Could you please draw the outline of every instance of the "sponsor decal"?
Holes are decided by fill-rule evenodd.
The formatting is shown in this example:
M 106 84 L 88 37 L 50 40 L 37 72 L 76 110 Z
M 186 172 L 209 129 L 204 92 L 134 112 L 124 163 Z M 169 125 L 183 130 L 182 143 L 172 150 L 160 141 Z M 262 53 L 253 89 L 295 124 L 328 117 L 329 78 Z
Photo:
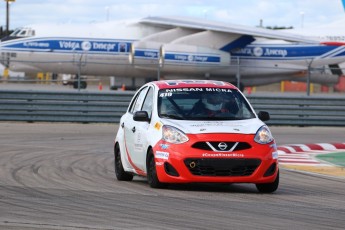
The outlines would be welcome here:
M 228 126 L 226 122 L 218 121 L 206 121 L 202 123 L 198 122 L 200 123 L 196 123 L 189 125 L 192 127 L 198 127 L 203 128 L 217 126 Z M 241 127 L 243 126 L 238 124 L 236 125 L 231 124 L 231 127 L 238 126 L 236 127 Z
M 156 122 L 154 126 L 154 127 L 156 130 L 160 130 L 161 126 L 162 128 L 162 123 L 158 122 Z
M 168 80 L 164 82 L 168 85 L 179 85 L 180 83 L 183 84 L 210 84 L 210 82 L 215 85 L 217 85 L 221 86 L 225 85 L 224 82 L 219 81 L 215 81 L 199 80 Z
M 155 158 L 157 159 L 161 159 L 168 160 L 169 156 L 169 152 L 156 151 Z
M 161 149 L 165 150 L 169 148 L 169 145 L 167 144 L 160 144 Z
M 156 166 L 162 166 L 164 163 L 165 162 L 156 162 Z
M 174 94 L 171 93 L 160 93 L 159 97 L 170 97 Z
M 244 156 L 244 154 L 236 153 L 204 153 L 203 152 L 202 157 L 234 157 L 243 158 Z
M 202 92 L 205 90 L 202 88 L 178 88 L 174 89 L 166 89 L 166 92 L 190 92 L 195 91 Z
M 170 96 L 172 95 L 168 93 L 179 92 L 216 92 L 231 93 L 232 91 L 231 89 L 217 88 L 201 88 L 196 87 L 192 88 L 184 88 L 166 89 L 165 92 L 167 93 L 161 93 L 159 97 Z
M 278 159 L 278 152 L 272 152 L 272 158 L 274 159 Z
M 134 146 L 136 150 L 141 151 L 143 149 L 143 145 L 141 144 L 139 144 L 135 143 Z
M 141 151 L 143 150 L 143 142 L 142 133 L 140 132 L 136 132 L 135 135 L 135 139 L 134 139 L 135 141 L 134 146 L 136 150 Z

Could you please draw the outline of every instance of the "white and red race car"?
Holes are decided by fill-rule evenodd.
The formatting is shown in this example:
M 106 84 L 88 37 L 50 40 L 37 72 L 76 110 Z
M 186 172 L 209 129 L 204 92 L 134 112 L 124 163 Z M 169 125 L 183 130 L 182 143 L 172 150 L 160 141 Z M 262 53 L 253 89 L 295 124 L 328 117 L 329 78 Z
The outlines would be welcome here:
M 156 188 L 162 187 L 169 183 L 188 183 L 192 182 L 223 183 L 255 183 L 258 190 L 264 193 L 270 193 L 277 190 L 279 182 L 278 154 L 275 142 L 269 129 L 263 122 L 269 119 L 269 113 L 260 111 L 257 116 L 253 109 L 243 94 L 234 86 L 228 82 L 205 80 L 168 80 L 147 83 L 138 90 L 131 101 L 127 111 L 121 118 L 114 146 L 114 157 L 115 173 L 118 180 L 127 181 L 132 180 L 134 175 L 146 176 L 151 187 Z

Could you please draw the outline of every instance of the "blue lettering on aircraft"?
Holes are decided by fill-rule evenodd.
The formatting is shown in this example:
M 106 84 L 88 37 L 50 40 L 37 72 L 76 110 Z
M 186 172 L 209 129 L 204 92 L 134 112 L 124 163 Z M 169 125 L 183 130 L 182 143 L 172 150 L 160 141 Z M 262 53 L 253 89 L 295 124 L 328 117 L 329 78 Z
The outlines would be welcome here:
M 220 63 L 221 59 L 219 56 L 215 55 L 211 56 L 212 55 L 198 54 L 193 54 L 173 53 L 166 53 L 164 57 L 165 61 L 179 62 L 194 63 L 209 63 L 216 64 Z
M 53 51 L 76 51 L 105 52 L 110 52 L 117 53 L 119 52 L 128 53 L 131 42 L 126 41 L 122 41 L 94 40 L 90 39 L 90 40 L 54 39 L 41 39 L 37 40 L 31 39 L 32 40 L 18 41 L 12 42 L 3 47 L 6 48 L 10 48 L 20 50 L 25 50 L 46 51 L 47 49 Z
M 220 57 L 216 55 L 210 56 L 212 55 L 202 54 L 195 54 L 175 53 L 166 53 L 164 56 L 164 60 L 167 61 L 174 62 L 195 63 L 220 63 Z M 158 50 L 149 50 L 143 49 L 141 50 L 135 50 L 134 56 L 137 58 L 146 59 L 158 59 L 159 54 Z
M 323 57 L 332 57 L 337 56 L 344 55 L 344 49 L 336 46 L 324 46 L 320 45 L 310 46 L 303 45 L 289 46 L 266 46 L 252 45 L 244 48 L 236 49 L 230 52 L 232 56 L 237 57 L 249 58 L 266 59 L 279 59 L 303 58 L 308 57 L 313 58 L 318 56 Z
M 158 50 L 135 50 L 134 55 L 137 58 L 156 59 L 158 59 Z

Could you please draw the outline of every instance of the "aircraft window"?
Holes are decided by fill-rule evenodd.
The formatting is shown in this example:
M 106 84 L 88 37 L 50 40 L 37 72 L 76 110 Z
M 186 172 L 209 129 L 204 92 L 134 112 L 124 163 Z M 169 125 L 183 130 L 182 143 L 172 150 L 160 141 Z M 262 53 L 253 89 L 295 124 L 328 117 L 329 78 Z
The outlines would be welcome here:
M 22 28 L 19 28 L 15 30 L 10 36 L 17 36 L 18 33 L 21 32 Z
M 26 36 L 27 32 L 27 30 L 23 30 L 17 35 L 20 36 Z
M 16 28 L 14 32 L 9 35 L 12 37 L 24 37 L 35 36 L 35 30 L 34 30 L 30 28 Z

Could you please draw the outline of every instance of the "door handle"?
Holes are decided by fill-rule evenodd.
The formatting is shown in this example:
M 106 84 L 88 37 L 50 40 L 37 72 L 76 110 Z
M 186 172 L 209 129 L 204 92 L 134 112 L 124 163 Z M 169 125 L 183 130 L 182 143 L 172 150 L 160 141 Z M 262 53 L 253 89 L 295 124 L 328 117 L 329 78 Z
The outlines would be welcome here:
M 136 128 L 134 126 L 132 129 L 133 134 L 136 130 Z

